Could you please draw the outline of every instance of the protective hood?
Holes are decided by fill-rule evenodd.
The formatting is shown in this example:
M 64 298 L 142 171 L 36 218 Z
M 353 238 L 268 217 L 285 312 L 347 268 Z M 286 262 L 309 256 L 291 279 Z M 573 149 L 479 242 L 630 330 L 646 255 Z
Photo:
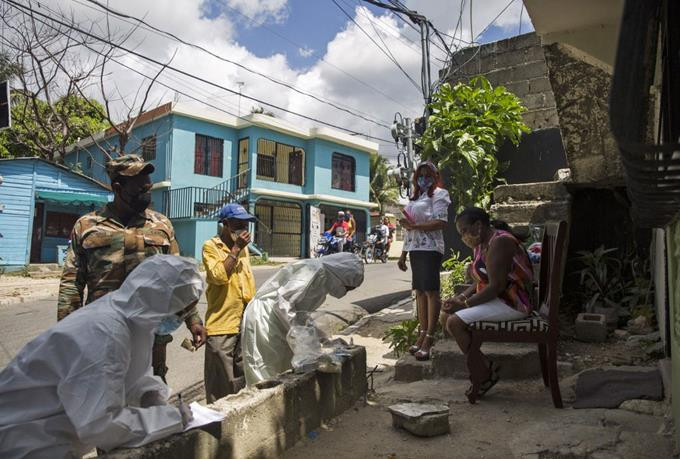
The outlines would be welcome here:
M 146 259 L 136 267 L 123 283 L 119 289 L 111 293 L 110 302 L 129 320 L 139 326 L 154 327 L 165 317 L 173 313 L 177 313 L 199 299 L 204 291 L 203 282 L 198 270 L 197 263 L 192 259 L 170 255 L 156 255 Z
M 96 446 L 107 451 L 118 446 L 134 447 L 142 445 L 182 430 L 181 414 L 174 406 L 162 404 L 144 408 L 140 406 L 142 394 L 154 392 L 167 401 L 168 388 L 160 379 L 152 375 L 151 360 L 154 329 L 163 317 L 181 310 L 198 300 L 203 290 L 203 284 L 194 260 L 168 255 L 157 255 L 145 260 L 129 274 L 120 289 L 104 296 L 70 314 L 26 345 L 0 374 L 0 457 L 79 457 Z
M 317 259 L 310 259 L 287 265 L 268 280 L 258 291 L 245 310 L 242 328 L 242 344 L 245 376 L 248 385 L 274 377 L 290 368 L 290 359 L 292 355 L 286 339 L 286 335 L 298 312 L 312 312 L 322 305 L 328 293 L 337 298 L 345 295 L 348 287 L 353 288 L 358 287 L 363 282 L 364 268 L 362 261 L 354 254 L 340 253 Z

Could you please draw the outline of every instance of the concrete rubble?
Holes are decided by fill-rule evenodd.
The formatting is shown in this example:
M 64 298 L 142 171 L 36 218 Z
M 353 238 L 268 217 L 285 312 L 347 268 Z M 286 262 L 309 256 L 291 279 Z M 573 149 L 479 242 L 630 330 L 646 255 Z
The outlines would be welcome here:
M 401 428 L 417 436 L 424 437 L 431 437 L 446 434 L 450 432 L 449 417 L 449 406 L 441 404 L 403 403 L 390 406 L 388 409 L 392 415 L 393 426 L 396 428 Z

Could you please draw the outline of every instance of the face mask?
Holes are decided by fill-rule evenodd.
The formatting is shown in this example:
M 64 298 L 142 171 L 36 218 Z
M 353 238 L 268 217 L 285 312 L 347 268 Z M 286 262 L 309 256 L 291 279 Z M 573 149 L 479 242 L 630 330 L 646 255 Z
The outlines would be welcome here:
M 182 319 L 173 314 L 162 319 L 155 331 L 155 334 L 160 335 L 169 335 L 180 327 L 182 323 Z
M 121 193 L 121 197 L 126 204 L 132 209 L 137 212 L 141 212 L 148 208 L 151 202 L 151 192 L 146 192 L 127 198 L 123 197 Z
M 419 188 L 424 189 L 422 190 L 428 189 L 433 185 L 434 181 L 431 177 L 421 176 L 419 177 L 418 177 L 417 181 Z
M 469 247 L 474 249 L 476 247 L 481 244 L 482 240 L 481 235 L 481 230 L 473 230 L 468 231 L 464 232 L 461 236 L 462 241 Z

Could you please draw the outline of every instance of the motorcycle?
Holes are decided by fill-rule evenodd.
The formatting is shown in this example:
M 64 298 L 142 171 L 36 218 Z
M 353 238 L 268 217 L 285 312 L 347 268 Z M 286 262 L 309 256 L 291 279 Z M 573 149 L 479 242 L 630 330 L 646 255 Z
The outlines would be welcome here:
M 321 234 L 314 251 L 314 256 L 318 258 L 327 255 L 340 252 L 338 250 L 340 238 L 333 235 L 327 231 Z
M 365 263 L 375 263 L 378 259 L 383 263 L 387 263 L 388 254 L 385 249 L 385 245 L 383 240 L 382 233 L 378 230 L 374 229 L 367 237 L 367 240 L 364 242 L 361 253 Z

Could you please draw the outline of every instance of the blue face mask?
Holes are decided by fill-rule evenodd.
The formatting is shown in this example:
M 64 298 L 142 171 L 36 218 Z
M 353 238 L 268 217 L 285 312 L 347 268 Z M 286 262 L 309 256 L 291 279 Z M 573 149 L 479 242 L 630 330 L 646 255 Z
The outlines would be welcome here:
M 155 330 L 155 334 L 160 335 L 169 335 L 180 327 L 182 323 L 182 319 L 173 314 L 164 318 L 163 318 Z
M 417 178 L 417 183 L 420 188 L 424 190 L 428 189 L 434 184 L 434 180 L 430 177 L 425 176 L 421 176 Z

